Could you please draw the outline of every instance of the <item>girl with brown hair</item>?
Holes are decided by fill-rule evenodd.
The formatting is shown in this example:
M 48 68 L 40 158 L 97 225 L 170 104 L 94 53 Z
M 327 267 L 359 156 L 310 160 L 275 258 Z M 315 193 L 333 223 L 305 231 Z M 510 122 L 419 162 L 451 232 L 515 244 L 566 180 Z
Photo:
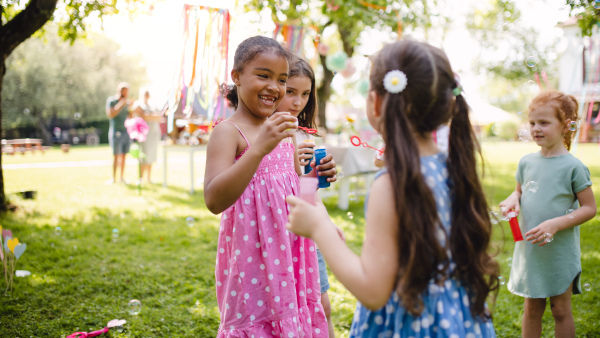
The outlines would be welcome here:
M 367 200 L 365 238 L 361 256 L 357 255 L 340 240 L 323 204 L 313 206 L 293 196 L 286 198 L 291 207 L 288 228 L 296 233 L 314 239 L 334 274 L 359 301 L 350 332 L 350 337 L 427 337 L 496 337 L 485 301 L 489 293 L 498 287 L 498 265 L 488 252 L 492 230 L 486 201 L 476 168 L 476 155 L 479 149 L 469 118 L 468 107 L 445 53 L 439 49 L 422 42 L 403 40 L 386 46 L 374 57 L 370 77 L 370 88 L 367 100 L 367 115 L 370 123 L 382 136 L 385 143 L 385 168 L 377 174 Z M 448 156 L 440 151 L 433 140 L 432 133 L 439 126 L 451 121 Z

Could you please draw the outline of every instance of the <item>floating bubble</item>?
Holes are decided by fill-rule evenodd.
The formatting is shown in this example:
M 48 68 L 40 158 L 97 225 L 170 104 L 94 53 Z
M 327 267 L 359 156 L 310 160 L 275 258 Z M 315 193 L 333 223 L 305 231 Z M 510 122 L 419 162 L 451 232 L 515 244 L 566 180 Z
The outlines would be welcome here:
M 584 285 L 583 283 L 583 289 L 588 292 L 591 291 L 591 285 L 589 283 L 585 283 Z
M 116 131 L 118 132 L 115 133 L 115 137 L 120 137 L 121 136 L 121 132 Z
M 578 127 L 578 125 L 576 121 L 571 121 L 568 126 L 569 130 L 572 131 L 576 131 Z
M 120 326 L 117 326 L 116 330 L 118 331 L 116 332 L 122 333 L 124 332 L 124 328 L 121 324 Z
M 74 145 L 75 144 L 78 144 L 80 140 L 79 137 L 73 137 L 72 141 Z
M 539 187 L 539 183 L 534 181 L 530 181 L 526 183 L 525 188 L 528 192 L 529 191 L 533 193 L 535 193 L 538 191 Z
M 490 211 L 489 216 L 490 214 L 490 220 L 492 224 L 497 224 L 501 221 L 500 220 L 497 213 L 493 211 Z
M 62 228 L 60 227 L 56 227 L 55 230 L 55 234 L 56 236 L 60 236 L 62 233 Z
M 507 264 L 510 268 L 512 265 L 512 257 L 508 257 L 506 260 L 507 262 Z
M 521 116 L 522 114 L 522 112 L 520 111 L 516 113 L 518 114 L 517 115 Z
M 345 175 L 343 171 L 339 171 L 337 174 L 337 177 L 341 179 L 342 177 L 343 179 Z
M 23 110 L 24 115 L 29 115 L 30 113 L 30 109 L 26 108 Z
M 527 57 L 525 62 L 527 66 L 528 67 L 532 68 L 536 66 L 538 62 L 536 57 L 534 56 L 531 56 Z
M 352 212 L 348 212 L 347 214 L 348 218 L 352 220 L 354 218 L 354 214 Z
M 54 247 L 56 245 L 53 243 L 51 243 L 51 247 Z
M 74 118 L 75 120 L 79 120 L 81 117 L 81 113 L 77 112 L 78 113 L 74 113 Z
M 499 135 L 500 131 L 500 126 L 498 124 L 494 124 L 491 129 L 493 135 Z
M 565 212 L 565 216 L 566 214 L 568 218 L 572 218 L 574 217 L 572 213 L 574 212 L 574 209 L 569 209 Z
M 115 228 L 115 229 L 112 230 L 112 234 L 113 242 L 117 242 L 117 240 L 119 236 L 119 230 Z
M 600 9 L 600 1 L 596 0 L 594 3 L 594 5 L 593 5 L 595 9 Z
M 551 243 L 554 239 L 554 237 L 552 236 L 548 237 L 548 235 L 545 240 L 546 243 Z
M 521 142 L 529 142 L 531 139 L 531 134 L 529 130 L 521 130 L 518 134 L 518 140 Z
M 498 277 L 499 283 L 502 286 L 506 284 L 506 280 L 505 277 L 501 276 Z
M 189 216 L 186 219 L 186 223 L 188 227 L 193 227 L 194 225 L 195 219 L 193 217 Z
M 132 315 L 138 315 L 141 311 L 142 306 L 141 301 L 134 299 L 128 303 L 128 305 L 129 313 Z
M 350 192 L 349 195 L 349 199 L 352 203 L 353 202 L 357 201 L 357 198 L 356 193 L 352 192 Z

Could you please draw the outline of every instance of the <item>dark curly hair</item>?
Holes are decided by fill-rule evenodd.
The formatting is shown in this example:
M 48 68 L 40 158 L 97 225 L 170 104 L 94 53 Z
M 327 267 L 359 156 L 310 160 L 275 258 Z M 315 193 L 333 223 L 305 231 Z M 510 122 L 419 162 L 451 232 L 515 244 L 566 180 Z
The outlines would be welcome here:
M 431 279 L 439 283 L 448 277 L 455 277 L 464 285 L 474 300 L 470 310 L 475 315 L 485 315 L 485 301 L 489 293 L 498 288 L 499 265 L 488 252 L 492 231 L 488 207 L 476 167 L 476 156 L 480 149 L 470 122 L 467 102 L 462 95 L 455 96 L 452 90 L 459 86 L 446 55 L 442 50 L 425 43 L 409 40 L 402 40 L 386 46 L 374 57 L 370 78 L 371 89 L 381 97 L 382 122 L 379 128 L 386 144 L 385 153 L 386 164 L 393 186 L 395 201 L 395 211 L 398 217 L 398 257 L 399 267 L 396 290 L 407 310 L 413 314 L 420 314 L 424 308 L 421 296 Z M 449 144 L 448 169 L 452 195 L 452 224 L 445 247 L 441 245 L 436 235 L 443 226 L 436 211 L 436 201 L 421 171 L 420 155 L 414 135 L 423 136 L 451 120 Z M 406 75 L 407 84 L 404 90 L 396 94 L 388 92 L 384 86 L 384 78 L 391 70 L 400 70 Z M 449 259 L 448 248 L 457 267 L 450 276 L 447 271 Z
M 245 40 L 237 47 L 234 58 L 233 70 L 240 72 L 243 72 L 244 66 L 256 58 L 260 53 L 273 53 L 276 55 L 289 59 L 290 57 L 289 53 L 274 39 L 262 36 L 254 36 Z M 238 96 L 236 84 L 231 85 L 221 84 L 221 95 L 227 99 L 230 107 L 237 109 L 238 103 Z

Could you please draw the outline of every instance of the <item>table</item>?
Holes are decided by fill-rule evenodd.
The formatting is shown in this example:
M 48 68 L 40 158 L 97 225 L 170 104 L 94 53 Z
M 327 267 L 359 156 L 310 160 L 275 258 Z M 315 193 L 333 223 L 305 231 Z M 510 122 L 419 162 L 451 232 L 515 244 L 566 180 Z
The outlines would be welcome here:
M 370 182 L 373 178 L 375 173 L 379 170 L 374 164 L 375 150 L 367 148 L 350 146 L 325 146 L 327 150 L 328 154 L 332 154 L 336 163 L 344 173 L 344 178 L 338 178 L 337 182 L 333 184 L 329 191 L 320 189 L 321 198 L 338 194 L 338 208 L 342 210 L 347 210 L 349 206 L 349 198 L 351 178 L 358 176 L 365 175 L 367 180 L 367 189 L 370 185 Z M 338 186 L 337 192 L 333 189 L 335 184 Z
M 190 194 L 194 194 L 194 160 L 193 156 L 195 152 L 204 150 L 207 148 L 204 146 L 180 145 L 162 145 L 163 155 L 163 187 L 167 187 L 167 157 L 168 153 L 174 151 L 187 152 L 189 153 L 190 175 Z
M 20 151 L 23 155 L 27 151 L 31 151 L 38 150 L 43 153 L 42 139 L 31 139 L 28 138 L 24 139 L 2 140 L 1 142 L 3 151 L 7 153 L 12 154 L 16 151 Z

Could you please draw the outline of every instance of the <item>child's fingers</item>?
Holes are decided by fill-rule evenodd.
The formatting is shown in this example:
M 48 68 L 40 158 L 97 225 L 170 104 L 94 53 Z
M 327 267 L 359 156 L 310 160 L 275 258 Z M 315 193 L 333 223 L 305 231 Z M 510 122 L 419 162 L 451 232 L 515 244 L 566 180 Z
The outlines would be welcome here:
M 286 197 L 286 201 L 292 208 L 296 206 L 297 205 L 303 201 L 299 198 L 293 195 L 290 195 Z

